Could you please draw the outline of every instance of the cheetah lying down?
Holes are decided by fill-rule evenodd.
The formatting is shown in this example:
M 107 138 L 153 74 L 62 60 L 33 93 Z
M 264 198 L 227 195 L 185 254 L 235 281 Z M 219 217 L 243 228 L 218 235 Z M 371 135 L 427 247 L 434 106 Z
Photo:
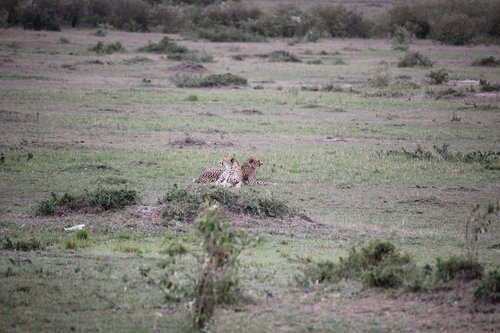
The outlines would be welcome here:
M 249 157 L 241 167 L 242 177 L 242 183 L 246 185 L 276 185 L 275 183 L 271 183 L 257 180 L 256 177 L 256 169 L 263 165 L 263 164 L 258 158 L 254 157 Z M 194 182 L 199 183 L 216 183 L 225 171 L 225 169 L 217 168 L 209 168 L 202 173 Z

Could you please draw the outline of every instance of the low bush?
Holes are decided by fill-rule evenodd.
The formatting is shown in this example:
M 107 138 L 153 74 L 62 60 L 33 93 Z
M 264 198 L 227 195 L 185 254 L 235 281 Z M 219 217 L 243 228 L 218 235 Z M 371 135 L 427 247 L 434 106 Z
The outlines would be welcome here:
M 433 84 L 440 84 L 445 83 L 449 81 L 449 74 L 447 70 L 445 69 L 438 69 L 440 70 L 432 71 L 427 75 L 431 80 Z
M 61 214 L 70 211 L 76 211 L 90 208 L 100 211 L 121 208 L 139 202 L 139 195 L 135 190 L 125 189 L 109 189 L 99 188 L 93 191 L 85 191 L 81 194 L 70 194 L 66 192 L 62 196 L 58 195 L 54 192 L 51 193 L 49 198 L 42 201 L 35 206 L 35 215 L 52 215 Z
M 89 47 L 89 51 L 95 52 L 99 54 L 111 54 L 117 52 L 122 52 L 126 51 L 125 49 L 120 42 L 113 43 L 107 44 L 106 45 L 99 41 L 96 45 Z
M 167 37 L 163 37 L 158 43 L 153 43 L 149 42 L 148 45 L 139 48 L 137 51 L 140 52 L 156 53 L 163 54 L 185 53 L 189 52 L 189 49 L 183 46 L 179 45 Z
M 473 61 L 471 65 L 473 66 L 488 67 L 496 67 L 500 66 L 500 59 L 497 59 L 493 56 L 488 56 L 490 57 L 486 57 L 478 59 Z
M 60 18 L 56 4 L 52 4 L 49 2 L 42 2 L 38 3 L 36 2 L 26 1 L 19 4 L 16 10 L 19 20 L 23 26 L 24 29 L 39 30 L 60 31 Z
M 432 67 L 433 65 L 429 58 L 423 55 L 418 52 L 409 52 L 398 62 L 398 67 Z
M 497 268 L 496 270 L 489 271 L 482 279 L 480 283 L 476 288 L 474 292 L 474 297 L 475 295 L 476 300 L 481 300 L 486 301 L 492 303 L 500 303 L 500 272 Z
M 4 237 L 0 242 L 2 248 L 6 250 L 25 251 L 30 251 L 43 250 L 46 246 L 39 240 L 35 238 L 27 239 L 12 239 L 8 237 Z
M 177 75 L 170 78 L 175 85 L 180 88 L 212 87 L 229 86 L 245 86 L 249 83 L 245 78 L 229 73 L 223 74 L 212 74 L 205 76 L 181 75 Z
M 304 267 L 302 274 L 295 277 L 300 284 L 305 285 L 329 282 L 336 283 L 343 279 L 358 279 L 362 281 L 365 286 L 381 288 L 394 288 L 402 286 L 414 280 L 415 266 L 409 257 L 400 253 L 391 242 L 383 240 L 376 240 L 364 246 L 359 250 L 353 248 L 346 259 L 340 258 L 340 262 L 325 261 L 309 264 Z
M 208 40 L 212 42 L 260 42 L 265 41 L 265 37 L 254 33 L 244 31 L 235 27 L 225 26 L 216 26 L 212 27 L 203 27 L 196 29 L 193 33 L 195 37 Z
M 452 257 L 446 260 L 438 259 L 437 261 L 435 274 L 436 278 L 440 281 L 448 282 L 454 279 L 458 279 L 467 281 L 481 278 L 483 273 L 483 268 L 481 264 L 474 259 L 457 257 Z
M 500 91 L 500 84 L 493 84 L 488 81 L 484 79 L 481 79 L 480 82 L 481 91 L 486 92 Z
M 274 51 L 270 54 L 268 56 L 269 61 L 274 62 L 295 62 L 297 63 L 303 61 L 295 55 L 286 51 L 278 50 L 280 51 Z

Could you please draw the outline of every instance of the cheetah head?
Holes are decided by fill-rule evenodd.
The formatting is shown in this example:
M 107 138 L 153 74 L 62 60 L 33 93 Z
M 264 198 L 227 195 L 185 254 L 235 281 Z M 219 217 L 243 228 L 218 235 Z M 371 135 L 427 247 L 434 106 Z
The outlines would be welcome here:
M 263 165 L 263 164 L 258 158 L 254 157 L 251 157 L 247 160 L 248 164 L 249 164 L 255 169 Z
M 225 157 L 219 162 L 222 166 L 226 167 L 230 167 L 234 165 L 239 165 L 238 161 L 233 157 L 227 156 L 229 157 Z

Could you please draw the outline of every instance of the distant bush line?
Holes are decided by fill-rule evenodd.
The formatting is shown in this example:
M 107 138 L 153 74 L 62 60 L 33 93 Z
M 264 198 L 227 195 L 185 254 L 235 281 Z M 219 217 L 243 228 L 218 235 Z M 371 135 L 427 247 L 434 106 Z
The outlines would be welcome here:
M 303 9 L 293 5 L 279 4 L 265 11 L 256 6 L 246 5 L 244 1 L 190 0 L 42 0 L 34 1 L 12 0 L 0 0 L 0 26 L 22 25 L 25 29 L 46 30 L 60 30 L 62 25 L 70 25 L 74 27 L 85 25 L 97 26 L 102 24 L 128 31 L 160 31 L 166 33 L 188 33 L 189 35 L 214 41 L 261 41 L 268 37 L 301 38 L 310 41 L 315 41 L 320 37 L 358 37 L 363 38 L 395 36 L 403 31 L 420 39 L 432 39 L 446 44 L 461 45 L 472 43 L 497 41 L 500 36 L 500 2 L 492 0 L 442 0 L 430 2 L 424 0 L 408 4 L 400 4 L 390 7 L 378 16 L 368 17 L 356 10 L 342 5 L 321 5 Z

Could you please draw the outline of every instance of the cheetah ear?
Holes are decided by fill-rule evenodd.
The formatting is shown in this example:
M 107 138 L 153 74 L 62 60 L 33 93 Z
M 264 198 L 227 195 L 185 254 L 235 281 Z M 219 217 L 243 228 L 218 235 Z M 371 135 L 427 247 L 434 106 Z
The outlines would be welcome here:
M 230 162 L 233 163 L 234 163 L 235 158 L 233 157 L 231 157 Z
M 254 163 L 255 161 L 255 160 L 252 156 L 249 160 L 249 163 Z

